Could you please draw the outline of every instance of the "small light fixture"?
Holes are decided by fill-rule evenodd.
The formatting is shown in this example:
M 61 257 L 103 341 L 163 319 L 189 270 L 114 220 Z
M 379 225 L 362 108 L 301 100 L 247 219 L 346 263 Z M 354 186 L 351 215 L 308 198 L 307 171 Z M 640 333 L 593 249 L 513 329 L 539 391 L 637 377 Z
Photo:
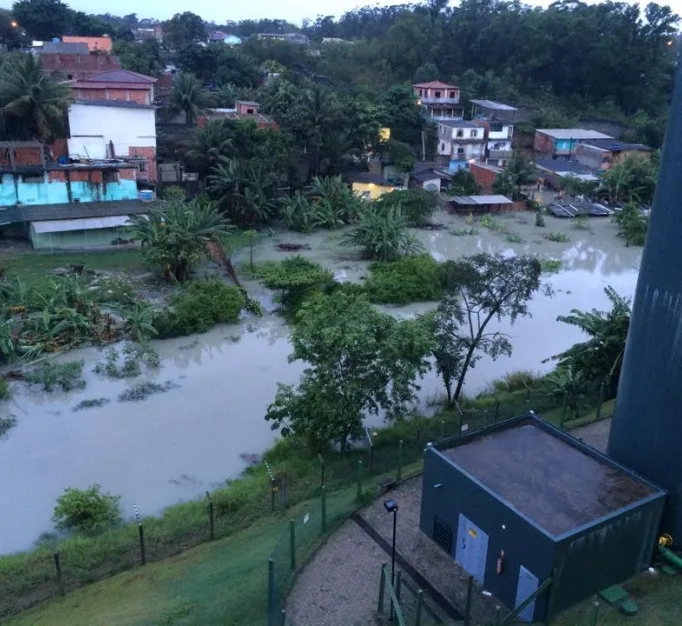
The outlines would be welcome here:
M 398 510 L 398 505 L 397 501 L 393 499 L 388 499 L 390 500 L 385 500 L 383 504 L 387 512 L 394 512 Z

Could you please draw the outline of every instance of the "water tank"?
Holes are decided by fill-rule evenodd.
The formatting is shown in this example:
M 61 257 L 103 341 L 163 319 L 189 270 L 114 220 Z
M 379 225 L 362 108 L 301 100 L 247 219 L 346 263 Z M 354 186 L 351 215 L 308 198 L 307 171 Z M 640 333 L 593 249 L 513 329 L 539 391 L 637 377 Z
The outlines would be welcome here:
M 608 451 L 613 458 L 666 489 L 669 495 L 661 530 L 672 535 L 676 545 L 682 545 L 682 218 L 679 208 L 682 192 L 682 64 L 678 62 L 676 83 L 662 156 L 658 181 L 633 306 L 633 311 L 618 390 L 615 415 L 612 421 Z
M 154 197 L 154 192 L 151 190 L 142 190 L 138 192 L 139 201 L 140 200 L 144 202 L 149 202 L 153 201 Z

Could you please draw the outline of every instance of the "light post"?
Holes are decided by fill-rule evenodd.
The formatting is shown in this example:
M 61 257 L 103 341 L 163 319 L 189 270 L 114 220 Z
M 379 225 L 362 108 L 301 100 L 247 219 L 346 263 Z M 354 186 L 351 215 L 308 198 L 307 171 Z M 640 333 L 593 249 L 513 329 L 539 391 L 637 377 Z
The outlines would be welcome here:
M 396 531 L 397 519 L 398 503 L 395 499 L 384 500 L 384 506 L 388 513 L 393 513 L 393 528 L 392 541 L 391 564 L 391 585 L 395 594 L 395 565 L 396 543 Z M 390 611 L 390 620 L 393 620 L 394 610 L 393 601 L 391 598 Z

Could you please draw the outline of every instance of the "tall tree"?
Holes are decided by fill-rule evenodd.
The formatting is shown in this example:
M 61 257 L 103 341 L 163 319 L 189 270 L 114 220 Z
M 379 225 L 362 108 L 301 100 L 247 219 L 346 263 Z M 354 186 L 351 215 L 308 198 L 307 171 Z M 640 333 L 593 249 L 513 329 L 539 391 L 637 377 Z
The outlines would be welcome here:
M 20 0 L 12 5 L 12 13 L 19 26 L 25 30 L 30 37 L 40 40 L 50 40 L 55 37 L 60 37 L 64 34 L 69 32 L 72 27 L 73 19 L 73 13 L 66 4 L 58 0 Z
M 187 124 L 193 124 L 200 115 L 209 107 L 214 103 L 210 93 L 204 88 L 194 75 L 185 73 L 181 73 L 175 78 L 171 95 L 170 102 L 171 108 L 177 111 L 181 111 L 185 113 Z
M 176 13 L 170 20 L 163 23 L 164 35 L 164 42 L 168 45 L 177 50 L 198 41 L 205 41 L 207 37 L 207 33 L 205 24 L 201 17 L 191 12 Z
M 0 104 L 4 132 L 9 139 L 35 139 L 49 141 L 60 135 L 63 129 L 66 110 L 71 99 L 71 92 L 68 86 L 58 81 L 55 77 L 45 74 L 42 70 L 39 58 L 33 55 L 17 54 L 4 62 L 0 68 Z

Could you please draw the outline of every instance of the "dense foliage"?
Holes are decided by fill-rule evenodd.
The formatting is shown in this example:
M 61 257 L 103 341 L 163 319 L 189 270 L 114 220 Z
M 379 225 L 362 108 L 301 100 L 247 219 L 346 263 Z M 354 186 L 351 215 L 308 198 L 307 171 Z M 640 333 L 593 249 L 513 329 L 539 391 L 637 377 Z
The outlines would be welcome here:
M 626 240 L 627 245 L 643 246 L 645 242 L 648 229 L 649 217 L 634 203 L 628 203 L 618 212 L 614 213 L 614 220 L 618 226 L 618 234 Z
M 415 227 L 422 227 L 428 225 L 433 214 L 439 206 L 439 201 L 438 194 L 433 192 L 420 189 L 410 189 L 408 190 L 396 190 L 387 194 L 382 195 L 377 201 L 377 211 L 384 211 L 393 208 L 400 208 L 409 225 Z
M 610 201 L 615 203 L 622 202 L 627 203 L 631 202 L 648 204 L 652 202 L 655 187 L 658 176 L 659 155 L 656 153 L 650 156 L 642 156 L 631 153 L 604 173 L 602 177 L 600 193 Z
M 430 340 L 423 326 L 414 321 L 400 321 L 379 312 L 362 296 L 338 290 L 329 295 L 319 294 L 307 300 L 298 312 L 292 334 L 293 352 L 289 360 L 301 360 L 308 365 L 297 388 L 280 384 L 274 403 L 269 406 L 266 419 L 284 435 L 300 436 L 315 450 L 323 449 L 333 442 L 338 442 L 344 450 L 350 438 L 360 434 L 364 413 L 376 414 L 382 411 L 390 418 L 403 414 L 415 397 L 417 377 L 427 371 Z
M 103 492 L 100 485 L 94 485 L 86 489 L 67 488 L 63 494 L 58 498 L 53 514 L 53 521 L 58 530 L 72 531 L 87 534 L 94 534 L 108 530 L 121 522 L 120 497 Z
M 436 261 L 428 254 L 410 256 L 388 263 L 375 263 L 370 266 L 370 273 L 364 285 L 370 301 L 377 303 L 405 304 L 415 302 L 437 301 L 443 296 L 443 274 L 442 269 Z

